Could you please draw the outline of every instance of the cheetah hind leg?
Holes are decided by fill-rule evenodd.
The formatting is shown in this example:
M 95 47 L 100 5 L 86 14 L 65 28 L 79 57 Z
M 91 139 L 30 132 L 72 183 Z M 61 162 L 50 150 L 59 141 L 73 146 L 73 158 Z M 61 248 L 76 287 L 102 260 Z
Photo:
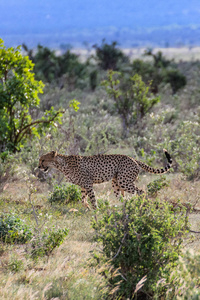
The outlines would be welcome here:
M 119 180 L 119 184 L 118 182 L 120 189 L 122 189 L 127 192 L 133 194 L 135 194 L 135 192 L 139 195 L 141 195 L 145 192 L 141 189 L 137 188 L 133 182 L 132 181 L 126 182 L 120 182 Z
M 112 185 L 114 192 L 115 195 L 118 199 L 120 195 L 120 191 L 121 193 L 121 194 L 124 198 L 125 192 L 124 194 L 124 189 L 120 188 L 119 184 L 118 186 L 117 178 L 115 176 L 112 180 Z
M 82 199 L 81 200 L 84 207 L 85 207 L 89 210 L 91 210 L 91 209 L 86 199 L 87 199 L 87 193 L 86 189 L 82 188 L 81 187 L 81 191 Z

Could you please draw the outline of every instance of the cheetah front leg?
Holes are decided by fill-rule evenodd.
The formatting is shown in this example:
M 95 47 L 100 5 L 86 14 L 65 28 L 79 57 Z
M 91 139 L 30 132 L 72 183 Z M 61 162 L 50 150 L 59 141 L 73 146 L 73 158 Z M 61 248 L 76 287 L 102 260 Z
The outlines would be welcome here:
M 88 208 L 90 211 L 91 209 L 86 199 L 87 199 L 87 193 L 86 189 L 85 189 L 81 187 L 81 190 L 82 200 L 81 200 L 84 207 Z
M 87 189 L 86 187 L 87 194 L 91 202 L 93 209 L 97 209 L 98 208 L 97 203 L 95 196 L 94 191 L 92 187 L 88 187 Z

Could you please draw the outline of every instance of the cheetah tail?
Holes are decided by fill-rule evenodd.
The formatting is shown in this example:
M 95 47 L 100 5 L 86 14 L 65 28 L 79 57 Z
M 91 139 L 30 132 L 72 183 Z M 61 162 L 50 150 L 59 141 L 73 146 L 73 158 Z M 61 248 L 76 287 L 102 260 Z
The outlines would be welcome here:
M 170 155 L 167 151 L 166 149 L 163 149 L 164 152 L 168 162 L 167 163 L 165 167 L 160 169 L 156 169 L 147 165 L 144 163 L 140 161 L 137 161 L 136 159 L 137 164 L 143 169 L 148 172 L 156 174 L 160 174 L 165 173 L 171 168 L 172 164 L 172 159 Z

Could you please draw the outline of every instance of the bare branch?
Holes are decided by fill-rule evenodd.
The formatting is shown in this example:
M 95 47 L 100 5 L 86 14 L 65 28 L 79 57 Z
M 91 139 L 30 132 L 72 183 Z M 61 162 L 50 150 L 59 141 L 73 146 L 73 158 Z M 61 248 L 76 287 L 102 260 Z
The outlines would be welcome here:
M 37 120 L 25 126 L 20 130 L 15 139 L 15 142 L 20 142 L 30 128 L 34 125 L 44 123 L 42 124 L 47 123 L 51 123 L 60 113 L 64 113 L 64 111 L 58 111 L 51 119 L 47 120 Z

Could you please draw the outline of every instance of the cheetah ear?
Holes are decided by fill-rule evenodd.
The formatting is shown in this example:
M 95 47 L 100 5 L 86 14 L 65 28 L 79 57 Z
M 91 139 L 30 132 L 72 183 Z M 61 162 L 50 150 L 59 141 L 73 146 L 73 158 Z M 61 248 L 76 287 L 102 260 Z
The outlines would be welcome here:
M 58 151 L 52 151 L 51 153 L 52 157 L 56 157 L 58 153 L 56 152 Z

